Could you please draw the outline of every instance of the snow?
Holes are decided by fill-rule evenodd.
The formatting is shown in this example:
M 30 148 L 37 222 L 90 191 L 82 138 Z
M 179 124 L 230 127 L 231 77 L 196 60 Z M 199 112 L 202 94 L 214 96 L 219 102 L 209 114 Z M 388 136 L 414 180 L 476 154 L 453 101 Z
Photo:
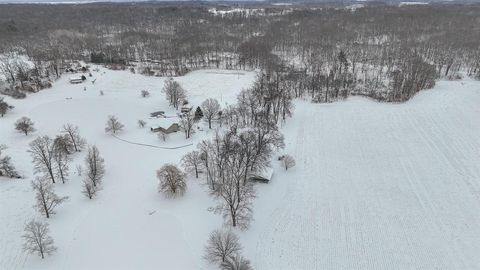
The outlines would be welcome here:
M 405 104 L 379 103 L 365 98 L 353 97 L 345 101 L 328 104 L 314 104 L 298 99 L 293 117 L 282 128 L 287 148 L 273 157 L 274 178 L 267 184 L 258 184 L 254 208 L 254 220 L 248 230 L 238 233 L 244 247 L 243 255 L 252 261 L 253 269 L 480 269 L 480 120 L 480 82 L 468 80 L 439 82 L 433 90 L 423 91 Z M 210 232 L 222 226 L 222 218 L 208 210 L 216 203 L 207 195 L 207 188 L 194 178 L 189 178 L 187 194 L 182 198 L 168 199 L 157 192 L 156 170 L 166 163 L 178 164 L 183 155 L 194 148 L 198 142 L 214 134 L 203 125 L 190 140 L 185 140 L 183 132 L 173 133 L 165 143 L 147 128 L 160 124 L 163 118 L 150 118 L 151 112 L 162 110 L 169 117 L 178 113 L 168 106 L 161 89 L 166 78 L 148 77 L 124 71 L 111 71 L 102 68 L 83 84 L 71 85 L 65 75 L 49 89 L 30 95 L 24 100 L 5 99 L 16 107 L 0 120 L 0 142 L 10 146 L 6 151 L 26 178 L 22 180 L 0 179 L 0 269 L 213 269 L 202 258 L 204 246 Z M 103 189 L 95 200 L 89 200 L 80 193 L 81 177 L 76 175 L 75 166 L 83 163 L 85 151 L 75 154 L 69 183 L 55 185 L 56 192 L 62 196 L 70 196 L 69 201 L 58 207 L 57 214 L 48 221 L 59 252 L 42 260 L 38 256 L 25 254 L 21 249 L 24 223 L 34 217 L 46 221 L 32 208 L 34 196 L 29 183 L 32 178 L 31 159 L 27 152 L 29 142 L 39 135 L 56 135 L 64 123 L 75 123 L 89 143 L 96 144 L 105 160 L 106 172 Z M 222 105 L 235 103 L 237 93 L 254 82 L 255 72 L 218 70 L 201 70 L 176 78 L 188 92 L 190 106 L 196 107 L 208 97 L 220 99 Z M 118 138 L 140 144 L 127 143 L 104 133 L 105 121 L 110 113 L 116 115 L 126 128 Z M 23 116 L 32 118 L 38 131 L 27 136 L 14 131 L 13 122 Z M 284 152 L 296 158 L 296 166 L 285 171 L 275 158 Z M 141 98 L 140 90 L 149 90 L 151 97 Z M 148 123 L 143 129 L 136 126 L 140 118 Z M 156 148 L 161 147 L 184 147 L 173 149 Z
M 260 186 L 254 208 L 254 220 L 250 230 L 241 236 L 245 244 L 245 256 L 251 259 L 255 269 L 480 269 L 480 263 L 480 115 L 480 81 L 447 82 L 442 80 L 433 90 L 423 91 L 405 104 L 386 104 L 359 97 L 351 98 L 347 101 L 320 105 L 298 100 L 293 119 L 289 120 L 283 129 L 287 145 L 285 152 L 295 157 L 297 165 L 286 172 L 276 172 L 274 179 L 268 185 Z
M 16 108 L 0 119 L 0 142 L 10 147 L 5 152 L 10 155 L 25 179 L 21 180 L 0 179 L 0 269 L 149 269 L 153 268 L 172 269 L 209 269 L 202 258 L 204 245 L 211 231 L 222 226 L 222 218 L 210 212 L 208 208 L 215 205 L 203 186 L 193 179 L 188 182 L 188 190 L 184 198 L 166 199 L 157 190 L 156 170 L 166 163 L 178 164 L 185 153 L 192 150 L 199 141 L 212 136 L 212 131 L 198 131 L 191 140 L 185 140 L 182 132 L 171 134 L 167 142 L 161 141 L 148 127 L 166 119 L 150 119 L 150 112 L 164 110 L 167 115 L 176 115 L 177 111 L 170 108 L 161 91 L 165 78 L 147 77 L 125 71 L 112 71 L 100 68 L 100 72 L 93 72 L 93 77 L 83 84 L 73 85 L 69 83 L 68 76 L 64 76 L 51 88 L 29 96 L 24 100 L 5 99 Z M 57 214 L 48 221 L 59 252 L 42 260 L 38 256 L 25 254 L 21 249 L 24 224 L 32 218 L 46 220 L 33 209 L 34 197 L 29 181 L 33 179 L 31 159 L 27 152 L 29 142 L 40 135 L 56 136 L 64 123 L 72 123 L 79 126 L 81 134 L 92 144 L 96 144 L 105 160 L 106 172 L 103 189 L 95 199 L 90 201 L 81 194 L 81 176 L 76 175 L 76 164 L 83 164 L 85 151 L 74 155 L 74 163 L 70 166 L 71 176 L 69 183 L 55 185 L 56 192 L 63 196 L 70 196 L 70 200 L 57 208 Z M 235 102 L 237 93 L 253 84 L 255 72 L 219 70 L 201 70 L 176 78 L 187 91 L 191 105 L 196 106 L 209 97 L 222 100 L 222 104 Z M 104 133 L 106 117 L 113 113 L 126 127 L 117 137 L 140 143 L 167 147 L 188 146 L 172 150 L 126 143 Z M 13 123 L 22 116 L 29 116 L 35 123 L 37 132 L 27 136 L 14 132 Z M 150 90 L 151 98 L 142 98 L 139 92 L 144 89 Z M 147 127 L 140 129 L 136 123 L 140 119 L 147 121 Z M 104 92 L 103 97 L 99 93 L 100 89 Z

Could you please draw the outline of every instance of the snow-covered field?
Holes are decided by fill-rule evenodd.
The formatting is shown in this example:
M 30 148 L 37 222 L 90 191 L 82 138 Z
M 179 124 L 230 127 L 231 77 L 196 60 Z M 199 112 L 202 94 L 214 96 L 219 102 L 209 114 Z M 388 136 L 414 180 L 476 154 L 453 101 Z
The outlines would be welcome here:
M 273 182 L 261 190 L 255 206 L 255 220 L 250 231 L 242 236 L 246 244 L 245 255 L 251 259 L 256 269 L 480 269 L 480 81 L 452 82 L 442 81 L 432 90 L 423 91 L 405 104 L 382 104 L 363 98 L 351 98 L 347 101 L 323 105 L 297 102 L 294 118 L 283 128 L 287 142 L 287 151 L 297 158 L 297 166 L 287 173 L 277 173 Z
M 463 81 L 459 82 L 439 82 L 435 89 L 422 92 L 405 104 L 384 104 L 357 97 L 342 102 L 320 105 L 297 100 L 294 115 L 282 129 L 286 139 L 286 151 L 297 159 L 297 166 L 285 173 L 275 162 L 274 179 L 269 184 L 257 185 L 257 196 L 254 206 L 254 219 L 249 230 L 238 233 L 244 247 L 243 253 L 257 269 L 480 269 L 480 143 L 480 82 Z M 137 120 L 142 119 L 155 126 L 162 119 L 148 119 L 149 112 L 165 110 L 169 116 L 176 113 L 168 107 L 161 90 L 164 79 L 101 69 L 94 84 L 69 85 L 67 75 L 49 89 L 30 96 L 25 100 L 7 100 L 17 107 L 0 120 L 0 142 L 10 146 L 7 152 L 26 179 L 20 180 L 0 179 L 0 269 L 212 269 L 202 258 L 204 245 L 209 233 L 222 225 L 222 219 L 207 210 L 215 204 L 206 192 L 206 188 L 193 179 L 189 180 L 187 193 L 183 198 L 167 199 L 157 192 L 155 170 L 165 163 L 178 163 L 181 157 L 195 146 L 171 150 L 128 144 L 105 134 L 103 129 L 108 114 L 115 114 L 126 127 L 119 137 L 132 141 L 163 146 L 177 146 L 196 142 L 213 134 L 204 128 L 187 141 L 180 132 L 164 143 L 145 129 L 137 128 Z M 55 185 L 58 195 L 70 195 L 70 200 L 59 207 L 49 222 L 59 252 L 42 260 L 34 255 L 26 255 L 21 249 L 24 222 L 34 217 L 44 219 L 32 208 L 34 197 L 29 181 L 32 177 L 30 158 L 27 152 L 28 143 L 39 135 L 56 135 L 64 123 L 75 123 L 89 143 L 96 144 L 105 160 L 107 172 L 103 189 L 95 200 L 88 200 L 80 192 L 80 178 L 75 173 L 75 165 L 83 163 L 85 152 L 75 154 L 69 183 Z M 187 91 L 191 104 L 195 106 L 209 96 L 221 100 L 221 104 L 234 103 L 236 94 L 253 83 L 255 73 L 217 70 L 204 70 L 191 73 L 177 79 Z M 32 118 L 38 131 L 27 136 L 15 132 L 12 123 L 22 115 Z M 141 89 L 150 90 L 151 98 L 140 98 Z

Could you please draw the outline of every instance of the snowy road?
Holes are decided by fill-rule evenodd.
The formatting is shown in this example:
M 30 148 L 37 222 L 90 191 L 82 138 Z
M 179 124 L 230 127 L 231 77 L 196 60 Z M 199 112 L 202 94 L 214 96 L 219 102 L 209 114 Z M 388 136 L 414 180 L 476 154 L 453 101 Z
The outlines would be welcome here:
M 256 269 L 480 269 L 480 82 L 469 82 L 462 84 L 455 82 L 442 82 L 432 91 L 423 92 L 405 104 L 379 104 L 363 98 L 353 98 L 348 101 L 325 105 L 318 105 L 298 102 L 294 117 L 285 128 L 287 149 L 297 160 L 297 166 L 290 172 L 277 172 L 272 189 L 281 189 L 273 191 L 265 187 L 260 190 L 257 203 L 263 212 L 257 212 L 252 227 L 262 227 L 246 233 L 246 247 Z

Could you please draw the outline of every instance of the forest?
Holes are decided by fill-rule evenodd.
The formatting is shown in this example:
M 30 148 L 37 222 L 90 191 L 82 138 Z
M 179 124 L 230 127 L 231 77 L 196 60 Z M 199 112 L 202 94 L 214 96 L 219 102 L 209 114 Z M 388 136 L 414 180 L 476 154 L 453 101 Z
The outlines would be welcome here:
M 78 5 L 3 5 L 0 11 L 0 50 L 3 54 L 0 69 L 7 82 L 2 91 L 13 96 L 23 97 L 22 91 L 35 91 L 52 86 L 51 82 L 68 70 L 70 62 L 79 60 L 106 65 L 113 69 L 127 69 L 134 66 L 147 76 L 179 76 L 196 69 L 215 68 L 259 70 L 262 75 L 260 80 L 280 88 L 284 88 L 295 97 L 310 97 L 315 102 L 330 102 L 353 95 L 365 95 L 381 101 L 398 102 L 407 100 L 420 90 L 432 88 L 437 78 L 459 79 L 464 75 L 480 78 L 480 5 L 460 5 L 393 6 L 389 5 L 335 6 L 324 4 L 301 6 L 246 5 L 242 7 L 225 5 L 128 3 L 122 4 L 93 3 Z M 24 61 L 16 55 L 25 55 Z M 26 58 L 34 65 L 27 65 Z

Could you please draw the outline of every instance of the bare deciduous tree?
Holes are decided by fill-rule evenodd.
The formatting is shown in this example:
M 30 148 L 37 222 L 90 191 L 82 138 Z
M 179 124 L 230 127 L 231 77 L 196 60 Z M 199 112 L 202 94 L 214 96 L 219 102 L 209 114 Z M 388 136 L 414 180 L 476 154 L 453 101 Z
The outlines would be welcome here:
M 203 165 L 201 158 L 200 152 L 196 150 L 193 151 L 188 153 L 182 158 L 182 165 L 186 172 L 193 172 L 195 173 L 195 177 L 198 178 L 199 174 L 199 172 L 201 169 Z
M 0 100 L 0 116 L 2 117 L 6 114 L 8 110 L 10 110 L 15 107 L 9 105 L 6 101 L 5 102 L 3 97 L 1 97 Z
M 56 150 L 63 152 L 68 155 L 74 152 L 75 151 L 74 146 L 69 137 L 67 134 L 62 134 L 64 135 L 57 135 L 54 140 L 53 143 L 55 147 L 55 151 Z
M 140 128 L 144 128 L 146 124 L 147 123 L 143 120 L 138 120 L 138 125 Z
M 71 124 L 64 124 L 62 132 L 66 133 L 65 134 L 67 138 L 68 136 L 70 143 L 74 145 L 73 146 L 76 152 L 80 152 L 86 145 L 85 139 L 83 139 L 80 135 L 78 126 L 75 126 Z
M 61 179 L 64 184 L 69 174 L 69 163 L 71 159 L 68 154 L 70 153 L 68 148 L 70 148 L 68 145 L 69 141 L 67 137 L 61 136 L 57 136 L 53 143 L 53 160 L 56 177 Z M 73 145 L 71 146 L 72 150 L 73 150 Z
M 12 178 L 20 178 L 20 176 L 11 162 L 11 158 L 8 156 L 2 156 L 2 151 L 8 148 L 4 145 L 0 145 L 0 177 L 4 176 Z
M 84 195 L 90 199 L 94 199 L 92 198 L 95 197 L 99 189 L 99 187 L 94 185 L 90 179 L 84 179 L 82 185 L 82 192 Z
M 190 112 L 181 115 L 180 121 L 180 125 L 182 128 L 185 134 L 186 139 L 190 138 L 190 137 L 194 132 L 195 131 L 194 129 L 195 123 L 194 116 L 195 115 Z
M 23 249 L 29 253 L 36 253 L 44 259 L 45 255 L 49 255 L 55 252 L 58 249 L 54 246 L 54 242 L 52 238 L 49 234 L 49 229 L 48 224 L 32 220 L 25 225 L 24 232 L 26 232 L 22 236 L 24 240 Z
M 168 197 L 182 196 L 186 191 L 187 187 L 184 174 L 174 165 L 170 164 L 166 164 L 160 168 L 157 172 L 157 177 L 160 181 L 158 189 L 160 193 L 162 192 Z
M 47 136 L 38 137 L 33 141 L 29 144 L 30 148 L 28 151 L 33 159 L 34 169 L 36 173 L 42 173 L 48 177 L 49 177 L 52 182 L 55 183 L 54 160 L 54 149 L 53 142 L 51 138 Z
M 146 90 L 141 90 L 141 96 L 145 98 L 145 97 L 149 97 L 150 96 L 150 92 Z
M 116 117 L 112 115 L 111 114 L 108 118 L 105 129 L 105 132 L 110 133 L 116 133 L 123 130 L 124 126 L 122 123 L 120 123 Z
M 26 117 L 22 117 L 16 121 L 15 124 L 15 129 L 20 132 L 25 133 L 23 134 L 28 135 L 28 133 L 35 132 L 34 123 L 30 118 Z
M 236 255 L 234 256 L 229 256 L 225 261 L 220 264 L 220 268 L 223 270 L 253 270 L 249 260 L 240 255 Z
M 230 231 L 214 230 L 210 235 L 207 244 L 205 248 L 205 254 L 204 258 L 211 263 L 222 263 L 226 261 L 228 257 L 237 255 L 241 251 L 242 247 L 240 243 L 237 235 Z
M 172 106 L 176 109 L 178 109 L 181 104 L 181 103 L 186 97 L 186 92 L 181 86 L 179 83 L 172 79 L 170 79 L 165 81 L 164 86 L 162 90 L 170 104 Z
M 201 106 L 205 120 L 207 121 L 210 129 L 211 129 L 212 120 L 217 116 L 220 110 L 220 105 L 216 99 L 210 98 L 203 102 Z
M 162 130 L 159 130 L 157 135 L 159 139 L 163 140 L 161 141 L 166 141 L 168 139 L 169 135 L 166 131 Z
M 296 163 L 293 157 L 289 155 L 285 155 L 282 160 L 282 165 L 285 169 L 286 170 L 295 166 L 296 164 Z
M 44 214 L 48 218 L 55 213 L 54 208 L 69 198 L 67 197 L 60 197 L 54 193 L 53 186 L 46 178 L 36 177 L 36 179 L 32 181 L 32 187 L 36 194 L 36 202 L 35 206 L 40 213 Z
M 89 146 L 88 153 L 85 160 L 86 166 L 86 176 L 92 185 L 98 188 L 100 185 L 103 177 L 105 173 L 105 170 L 104 159 L 100 156 L 98 148 L 94 145 L 90 147 Z

